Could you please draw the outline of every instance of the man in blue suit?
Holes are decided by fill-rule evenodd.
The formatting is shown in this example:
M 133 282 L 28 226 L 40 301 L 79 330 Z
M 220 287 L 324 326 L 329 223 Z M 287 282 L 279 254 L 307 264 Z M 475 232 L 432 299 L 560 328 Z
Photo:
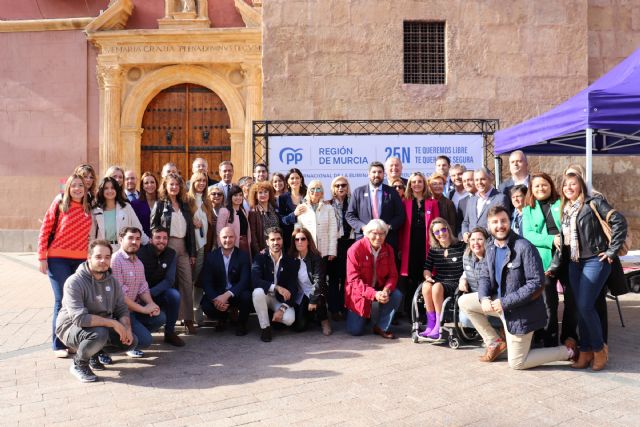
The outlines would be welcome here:
M 355 232 L 356 241 L 363 237 L 363 228 L 373 219 L 382 219 L 390 228 L 385 241 L 390 244 L 397 254 L 397 234 L 405 220 L 405 213 L 404 206 L 396 190 L 384 184 L 384 165 L 376 161 L 369 165 L 369 184 L 354 189 L 345 217 Z
M 232 227 L 225 227 L 220 231 L 219 238 L 221 246 L 207 255 L 201 276 L 204 293 L 201 303 L 202 310 L 210 318 L 219 320 L 219 331 L 224 330 L 230 307 L 237 307 L 239 311 L 238 323 L 236 331 L 237 336 L 247 335 L 247 322 L 251 307 L 251 288 L 250 275 L 251 265 L 248 254 L 235 247 L 236 236 Z
M 474 172 L 474 182 L 477 190 L 476 194 L 468 198 L 466 205 L 466 211 L 461 230 L 464 241 L 468 243 L 468 238 L 472 229 L 478 226 L 487 229 L 487 215 L 490 209 L 495 206 L 502 206 L 509 211 L 509 199 L 493 187 L 493 175 L 487 168 L 483 167 Z

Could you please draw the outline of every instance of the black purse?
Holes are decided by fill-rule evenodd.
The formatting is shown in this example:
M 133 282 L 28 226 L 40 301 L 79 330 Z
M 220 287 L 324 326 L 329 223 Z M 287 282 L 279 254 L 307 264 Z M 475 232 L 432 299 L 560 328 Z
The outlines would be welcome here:
M 611 270 L 610 274 L 607 279 L 605 285 L 609 290 L 610 294 L 614 296 L 618 296 L 623 295 L 629 292 L 629 288 L 627 280 L 621 262 L 616 256 L 611 264 Z
M 60 202 L 58 202 L 55 214 L 55 218 L 54 223 L 52 229 L 48 238 L 47 248 L 49 248 L 55 237 L 55 234 L 59 220 L 60 212 Z

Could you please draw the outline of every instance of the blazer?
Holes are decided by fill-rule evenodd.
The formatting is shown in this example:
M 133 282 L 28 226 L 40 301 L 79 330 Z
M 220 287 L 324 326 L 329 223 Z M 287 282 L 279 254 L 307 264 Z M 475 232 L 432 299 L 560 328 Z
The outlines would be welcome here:
M 459 200 L 458 205 L 456 212 L 456 227 L 455 232 L 459 240 L 463 240 L 462 227 L 462 223 L 465 217 L 469 199 L 470 199 L 472 195 L 469 195 Z
M 487 229 L 487 214 L 491 207 L 496 206 L 502 206 L 507 209 L 509 209 L 509 202 L 506 196 L 494 188 L 489 192 L 488 203 L 485 203 L 479 215 L 477 211 L 477 203 L 480 196 L 477 194 L 469 197 L 466 206 L 466 211 L 461 230 L 462 234 L 468 232 L 477 226 Z
M 400 266 L 400 275 L 405 276 L 409 274 L 408 269 L 410 254 L 410 246 L 411 238 L 424 238 L 421 236 L 411 236 L 411 230 L 413 207 L 413 200 L 405 199 L 403 203 L 405 209 L 406 219 L 399 233 L 399 249 L 401 253 Z M 425 251 L 424 258 L 425 260 L 429 250 L 429 227 L 433 219 L 439 216 L 439 211 L 438 202 L 433 199 L 424 199 L 425 209 L 425 217 L 426 233 L 424 237 L 426 243 L 425 246 Z
M 116 232 L 118 233 L 124 227 L 135 227 L 142 231 L 141 242 L 144 245 L 148 243 L 149 239 L 143 230 L 143 228 L 134 210 L 128 202 L 122 207 L 116 201 Z M 99 239 L 105 239 L 104 210 L 99 207 L 95 207 L 92 211 L 92 215 L 93 219 L 90 234 L 90 240 Z M 119 243 L 110 243 L 115 252 L 120 247 Z
M 398 278 L 393 248 L 389 244 L 384 243 L 375 262 L 375 266 L 377 277 L 377 286 L 373 285 L 374 265 L 374 259 L 368 239 L 364 238 L 354 243 L 349 249 L 347 253 L 346 279 L 345 286 L 345 307 L 361 317 L 369 318 L 371 314 L 371 308 L 376 292 L 385 288 L 392 292 L 396 289 Z
M 297 206 L 293 201 L 290 192 L 285 192 L 278 197 L 277 206 L 277 210 L 280 220 L 281 227 L 283 231 L 283 247 L 286 251 L 290 247 L 291 239 L 291 235 L 293 231 L 293 225 L 297 222 L 297 218 L 294 213 Z
M 220 231 L 225 227 L 228 225 L 229 213 L 228 209 L 225 207 L 220 207 L 217 216 L 216 216 L 215 212 L 213 216 L 217 217 L 216 218 L 215 223 L 216 223 L 215 228 L 216 226 L 216 235 L 219 235 Z
M 497 284 L 495 277 L 495 271 L 496 247 L 493 239 L 487 243 L 485 259 L 478 264 L 478 294 L 480 300 L 486 297 L 492 297 L 497 295 L 501 302 L 508 331 L 514 335 L 522 335 L 545 327 L 547 320 L 547 315 L 544 301 L 541 297 L 544 285 L 544 274 L 539 253 L 530 242 L 510 231 L 507 246 L 507 253 L 502 267 L 502 284 Z
M 259 252 L 266 248 L 266 240 L 264 234 L 265 229 L 264 228 L 263 214 L 259 211 L 255 210 L 251 210 L 248 215 L 248 220 L 251 232 L 251 248 L 252 256 L 254 256 Z M 270 210 L 269 213 L 277 216 L 276 210 Z
M 554 235 L 548 235 L 546 221 L 540 203 L 536 200 L 535 207 L 525 206 L 522 211 L 522 227 L 523 237 L 531 242 L 537 249 L 540 255 L 543 267 L 545 271 L 549 268 L 552 258 Z M 550 206 L 550 211 L 558 231 L 561 232 L 561 225 L 560 221 L 561 213 L 560 207 L 561 203 L 560 198 Z
M 233 223 L 229 223 L 227 222 L 226 226 L 230 226 L 234 230 L 236 237 L 235 246 L 239 249 L 240 238 L 239 240 L 240 232 L 240 222 L 239 217 L 237 212 L 232 213 L 234 216 Z M 242 212 L 244 213 L 247 220 L 247 243 L 251 249 L 251 228 L 248 217 L 246 213 L 242 207 Z
M 306 212 L 298 216 L 298 222 L 302 224 L 312 235 L 317 248 L 322 257 L 331 256 L 337 256 L 337 250 L 338 228 L 335 212 L 332 206 L 320 201 L 316 211 L 313 210 L 310 203 L 304 202 L 308 208 Z
M 228 273 L 225 269 L 222 248 L 219 248 L 207 254 L 203 267 L 201 275 L 201 281 L 204 293 L 203 299 L 212 300 L 227 291 L 226 286 L 227 276 L 231 285 L 230 291 L 236 296 L 251 290 L 250 276 L 251 266 L 248 255 L 243 251 L 236 248 L 233 251 L 229 262 Z
M 275 284 L 286 288 L 291 294 L 291 298 L 285 301 L 283 297 L 276 291 L 274 295 L 279 302 L 287 303 L 289 306 L 293 306 L 298 292 L 298 285 L 297 276 L 299 268 L 299 259 L 294 259 L 283 253 L 279 266 L 278 279 L 276 284 L 274 278 L 274 264 L 269 252 L 258 253 L 253 260 L 251 271 L 251 280 L 254 289 L 262 289 L 267 295 L 272 284 Z
M 405 221 L 405 208 L 396 190 L 382 183 L 382 200 L 380 214 L 380 218 L 387 223 L 391 227 L 385 241 L 393 248 L 397 250 L 397 233 L 401 228 Z M 356 239 L 357 240 L 363 237 L 362 229 L 373 217 L 371 210 L 371 206 L 369 190 L 369 183 L 355 189 L 350 200 L 348 209 L 345 215 L 348 222 L 354 230 Z
M 151 228 L 162 226 L 170 230 L 171 228 L 171 217 L 173 212 L 173 208 L 171 202 L 166 200 L 157 200 L 154 206 L 151 215 Z M 196 255 L 194 233 L 194 229 L 191 212 L 187 203 L 180 201 L 179 203 L 181 212 L 187 224 L 187 231 L 185 237 L 185 243 L 186 249 L 190 257 L 195 257 Z
M 439 216 L 446 220 L 449 225 L 454 232 L 457 225 L 457 221 L 456 208 L 454 203 L 448 198 L 443 197 L 437 201 L 439 210 Z

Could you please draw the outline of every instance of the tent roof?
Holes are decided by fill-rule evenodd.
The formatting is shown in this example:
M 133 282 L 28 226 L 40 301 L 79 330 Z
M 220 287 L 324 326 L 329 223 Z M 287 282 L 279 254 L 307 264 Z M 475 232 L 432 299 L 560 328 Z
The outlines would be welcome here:
M 532 154 L 584 154 L 585 146 L 585 129 L 590 128 L 594 129 L 594 154 L 620 155 L 625 154 L 640 154 L 640 48 L 591 85 L 563 103 L 537 117 L 495 133 L 495 154 L 501 154 L 519 149 Z

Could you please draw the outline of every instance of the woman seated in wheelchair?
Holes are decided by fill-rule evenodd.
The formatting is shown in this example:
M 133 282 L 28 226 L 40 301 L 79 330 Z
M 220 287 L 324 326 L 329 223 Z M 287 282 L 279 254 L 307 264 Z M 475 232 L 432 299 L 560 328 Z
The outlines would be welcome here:
M 424 266 L 424 275 L 425 281 L 422 286 L 422 293 L 425 302 L 427 321 L 427 328 L 419 335 L 431 342 L 440 342 L 441 338 L 440 323 L 444 298 L 454 296 L 458 286 L 459 280 L 463 272 L 463 259 L 465 248 L 465 243 L 456 239 L 451 227 L 445 219 L 438 217 L 432 221 L 429 228 L 430 248 Z

